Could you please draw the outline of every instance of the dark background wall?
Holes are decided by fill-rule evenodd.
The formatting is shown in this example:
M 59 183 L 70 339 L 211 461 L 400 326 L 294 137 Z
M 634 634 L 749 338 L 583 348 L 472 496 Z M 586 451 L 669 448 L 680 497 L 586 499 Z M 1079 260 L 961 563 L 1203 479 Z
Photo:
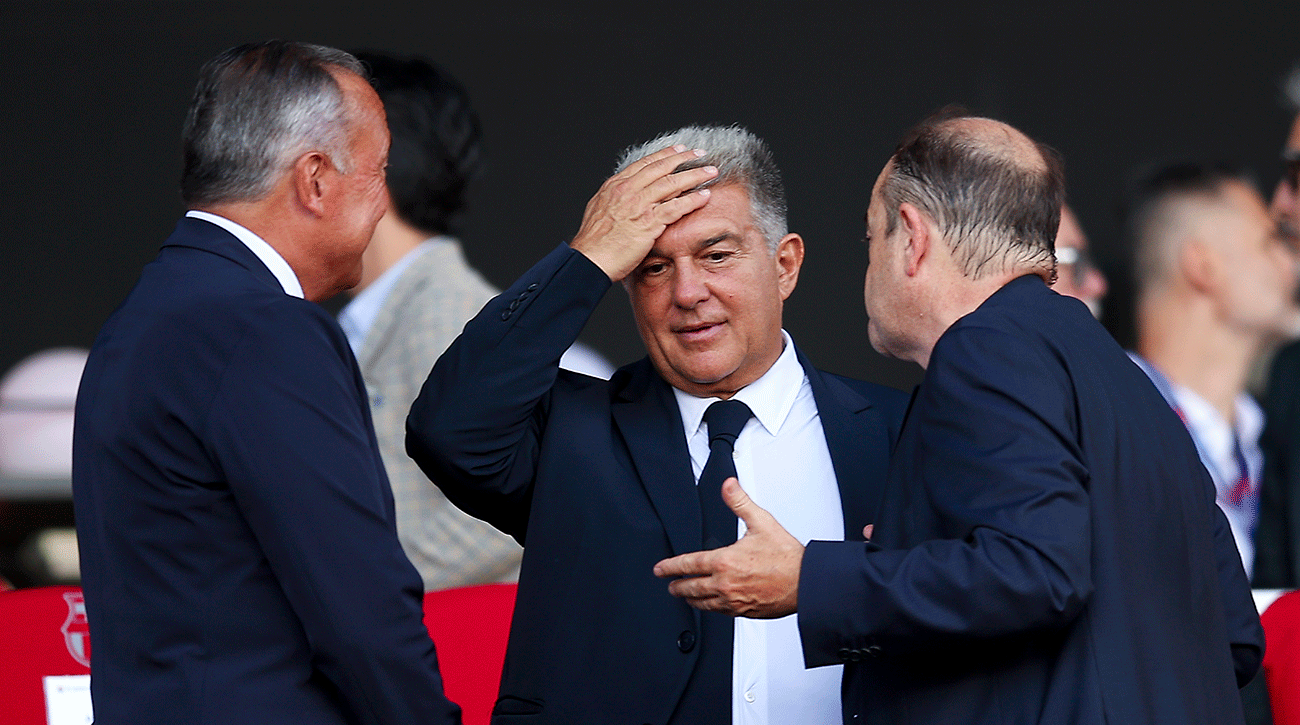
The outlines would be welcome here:
M 1276 157 L 1291 116 L 1279 103 L 1278 79 L 1300 55 L 1300 2 L 1273 2 L 1265 5 L 1161 3 L 915 2 L 812 3 L 787 0 L 711 3 L 563 5 L 483 1 L 338 5 L 228 1 L 10 2 L 0 5 L 0 104 L 0 234 L 4 283 L 0 287 L 0 372 L 36 350 L 58 345 L 86 346 L 183 211 L 178 197 L 179 129 L 199 64 L 225 47 L 269 36 L 424 54 L 445 66 L 468 86 L 484 120 L 490 156 L 489 172 L 475 190 L 465 236 L 470 260 L 502 286 L 576 229 L 582 210 L 622 147 L 689 122 L 742 123 L 769 140 L 786 177 L 792 228 L 806 236 L 808 256 L 799 288 L 787 308 L 787 327 L 815 361 L 834 371 L 906 385 L 917 378 L 915 368 L 876 357 L 867 344 L 860 291 L 864 262 L 861 221 L 872 181 L 903 129 L 949 101 L 1010 121 L 1064 152 L 1072 201 L 1104 259 L 1114 259 L 1116 185 L 1133 164 L 1171 155 L 1232 158 L 1256 169 L 1268 188 L 1277 179 Z M 642 354 L 621 290 L 613 290 L 583 336 L 619 365 Z

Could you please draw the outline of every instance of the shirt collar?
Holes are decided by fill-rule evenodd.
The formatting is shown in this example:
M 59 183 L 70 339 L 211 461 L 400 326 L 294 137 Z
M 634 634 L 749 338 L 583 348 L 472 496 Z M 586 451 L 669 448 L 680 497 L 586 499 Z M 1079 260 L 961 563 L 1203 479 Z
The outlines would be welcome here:
M 796 355 L 792 338 L 782 329 L 783 350 L 771 367 L 757 380 L 738 391 L 732 398 L 745 402 L 762 426 L 773 436 L 777 434 L 789 413 L 798 395 L 806 375 Z M 688 438 L 700 430 L 704 413 L 711 404 L 722 398 L 714 397 L 697 397 L 680 390 L 673 388 Z
M 1187 418 L 1189 425 L 1208 438 L 1206 443 L 1215 446 L 1217 454 L 1231 454 L 1234 439 L 1245 442 L 1257 441 L 1264 425 L 1264 415 L 1258 404 L 1246 393 L 1239 394 L 1234 401 L 1235 429 L 1229 425 L 1216 408 L 1196 392 L 1184 386 L 1172 383 L 1173 393 L 1177 404 Z
M 210 222 L 231 233 L 253 253 L 268 269 L 275 277 L 286 294 L 300 298 L 305 297 L 298 278 L 290 266 L 274 248 L 254 233 L 241 225 L 226 218 L 208 212 L 197 210 L 189 210 L 185 216 Z
M 434 237 L 419 244 L 386 270 L 373 282 L 354 297 L 339 313 L 339 322 L 355 354 L 359 355 L 364 342 L 386 301 L 402 275 L 417 259 L 435 246 L 451 244 L 452 240 L 446 237 Z

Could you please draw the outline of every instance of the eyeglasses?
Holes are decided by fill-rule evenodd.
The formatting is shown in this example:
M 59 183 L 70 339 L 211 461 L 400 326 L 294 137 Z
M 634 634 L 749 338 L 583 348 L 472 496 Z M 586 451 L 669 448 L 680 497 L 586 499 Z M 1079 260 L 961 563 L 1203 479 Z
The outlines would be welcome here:
M 1077 287 L 1083 287 L 1089 273 L 1095 266 L 1087 250 L 1074 247 L 1057 247 L 1054 252 L 1057 260 L 1058 274 L 1069 274 L 1073 283 Z

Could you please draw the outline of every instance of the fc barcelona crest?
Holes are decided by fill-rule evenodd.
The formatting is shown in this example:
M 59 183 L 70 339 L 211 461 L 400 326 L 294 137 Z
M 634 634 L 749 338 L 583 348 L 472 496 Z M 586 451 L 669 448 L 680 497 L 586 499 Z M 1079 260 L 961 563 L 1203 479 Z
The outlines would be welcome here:
M 68 651 L 74 660 L 86 667 L 90 666 L 91 647 L 88 622 L 86 616 L 84 598 L 82 592 L 67 592 L 63 596 L 68 606 L 68 615 L 61 628 Z

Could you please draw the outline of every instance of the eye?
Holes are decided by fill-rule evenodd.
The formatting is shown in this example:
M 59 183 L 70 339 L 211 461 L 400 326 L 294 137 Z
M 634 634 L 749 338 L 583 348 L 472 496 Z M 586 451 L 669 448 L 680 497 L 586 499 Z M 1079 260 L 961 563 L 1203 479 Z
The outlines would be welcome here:
M 650 277 L 662 274 L 667 268 L 667 264 L 660 262 L 646 263 L 638 269 L 637 274 L 641 277 Z
M 730 252 L 715 250 L 707 253 L 705 257 L 708 261 L 718 263 L 726 260 L 730 256 Z

